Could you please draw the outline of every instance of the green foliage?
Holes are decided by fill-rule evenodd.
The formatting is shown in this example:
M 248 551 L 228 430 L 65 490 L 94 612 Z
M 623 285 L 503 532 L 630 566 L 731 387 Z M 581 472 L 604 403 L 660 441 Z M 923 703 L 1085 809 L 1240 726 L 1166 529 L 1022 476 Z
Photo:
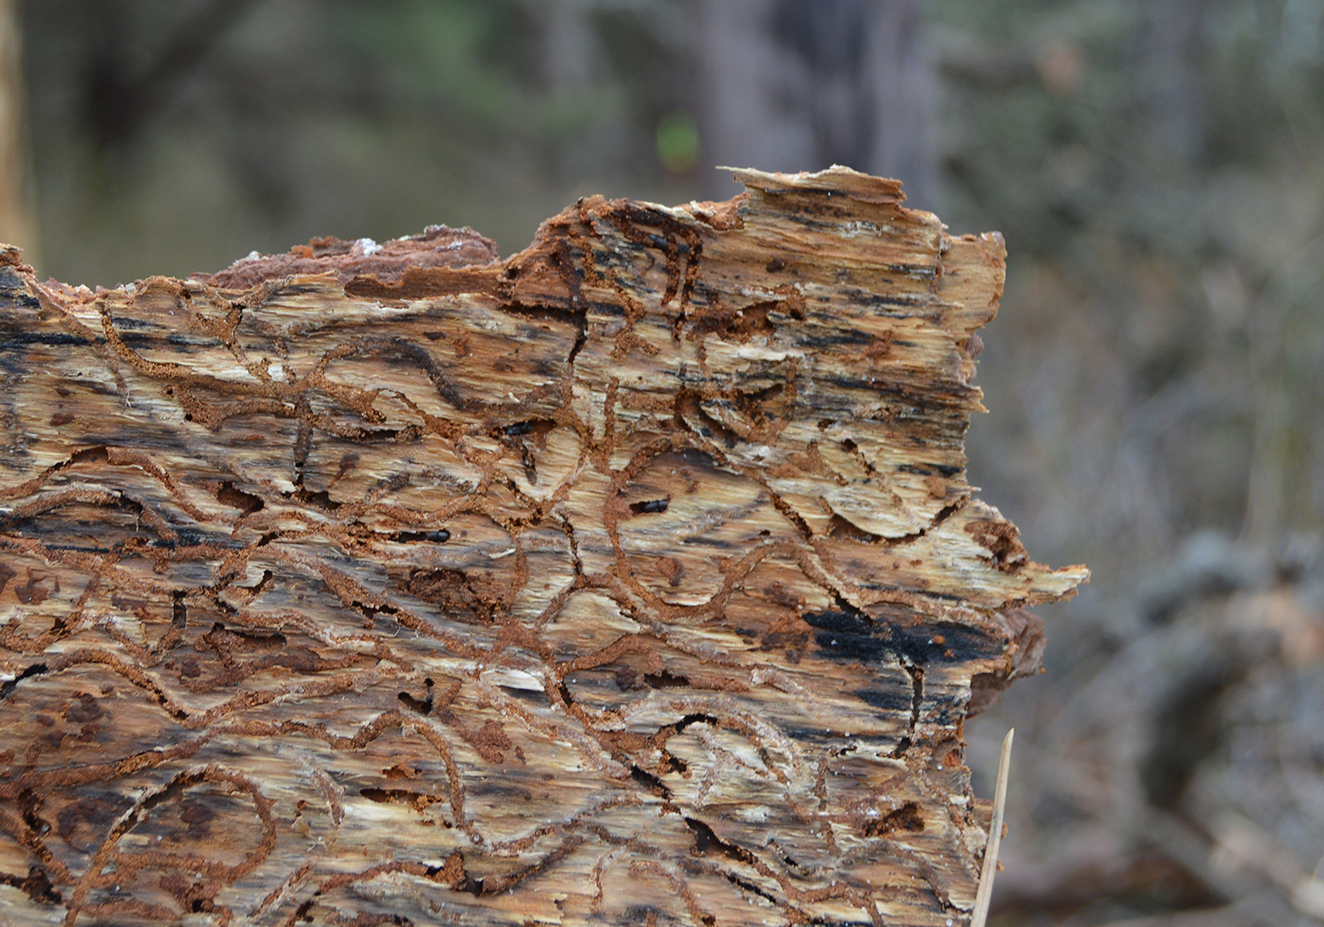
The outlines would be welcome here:
M 698 128 L 694 119 L 689 113 L 682 111 L 674 111 L 667 114 L 659 121 L 656 132 L 658 157 L 663 166 L 668 170 L 678 174 L 682 174 L 692 170 L 697 166 L 700 147 L 700 138 Z

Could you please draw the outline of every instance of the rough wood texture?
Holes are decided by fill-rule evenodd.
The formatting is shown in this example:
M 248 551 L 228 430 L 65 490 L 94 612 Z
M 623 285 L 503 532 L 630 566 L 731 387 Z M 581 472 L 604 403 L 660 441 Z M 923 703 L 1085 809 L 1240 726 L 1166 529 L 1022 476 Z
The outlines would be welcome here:
M 956 925 L 970 917 L 988 820 L 963 764 L 962 722 L 991 692 L 1037 664 L 1041 628 L 1023 607 L 1063 598 L 1088 574 L 1032 563 L 1012 527 L 965 484 L 962 439 L 980 394 L 970 383 L 978 329 L 995 314 L 1005 256 L 999 236 L 950 238 L 932 215 L 901 208 L 899 184 L 837 168 L 814 176 L 737 172 L 749 191 L 731 202 L 674 208 L 588 198 L 546 223 L 529 250 L 495 263 L 485 239 L 447 229 L 384 246 L 328 241 L 189 281 L 155 278 L 109 292 L 38 283 L 9 249 L 0 276 L 0 916 L 8 923 L 827 924 Z

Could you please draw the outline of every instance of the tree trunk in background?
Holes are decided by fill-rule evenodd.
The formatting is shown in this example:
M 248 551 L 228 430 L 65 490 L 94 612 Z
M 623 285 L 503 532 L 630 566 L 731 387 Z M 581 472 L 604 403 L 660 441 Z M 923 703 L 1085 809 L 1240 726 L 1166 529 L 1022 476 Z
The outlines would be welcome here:
M 542 28 L 541 57 L 543 74 L 554 96 L 561 98 L 587 90 L 593 83 L 601 53 L 590 19 L 590 6 L 583 0 L 534 0 L 526 7 Z
M 936 197 L 935 123 L 936 71 L 927 47 L 918 3 L 911 0 L 825 0 L 808 4 L 799 0 L 701 0 L 700 56 L 705 64 L 700 100 L 705 162 L 738 166 L 760 163 L 781 170 L 818 170 L 835 163 L 904 181 L 909 206 L 933 210 Z M 708 189 L 717 197 L 731 195 L 725 177 L 715 175 Z
M 502 262 L 476 233 L 435 227 L 411 240 L 318 243 L 185 281 L 157 277 L 109 292 L 38 283 L 10 250 L 0 266 L 0 906 L 6 923 L 539 924 L 966 924 L 990 821 L 964 763 L 964 722 L 1016 676 L 1038 670 L 1043 628 L 1023 607 L 1066 597 L 1088 574 L 1030 561 L 1013 528 L 965 482 L 963 437 L 981 394 L 973 385 L 975 334 L 995 313 L 1004 275 L 1001 236 L 950 238 L 934 216 L 901 208 L 896 183 L 839 169 L 815 175 L 740 174 L 749 191 L 731 203 L 666 207 L 588 197 L 546 222 L 532 247 Z
M 1188 172 L 1204 152 L 1206 77 L 1201 65 L 1205 41 L 1205 18 L 1208 7 L 1208 0 L 1151 0 L 1141 6 L 1143 14 L 1136 47 L 1141 59 L 1136 74 L 1137 99 L 1152 157 L 1160 167 L 1175 172 Z
M 37 259 L 36 226 L 28 193 L 26 166 L 25 99 L 21 59 L 21 32 L 18 21 L 15 0 L 0 0 L 0 241 L 24 248 L 24 258 L 30 262 Z

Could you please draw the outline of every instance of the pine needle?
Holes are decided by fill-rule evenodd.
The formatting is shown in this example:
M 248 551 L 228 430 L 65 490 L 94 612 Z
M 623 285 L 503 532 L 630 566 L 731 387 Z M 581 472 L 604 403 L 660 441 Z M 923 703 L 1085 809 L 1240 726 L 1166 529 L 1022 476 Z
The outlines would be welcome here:
M 970 927 L 985 927 L 989 909 L 1002 831 L 1011 750 L 1015 728 L 1008 731 L 1002 745 L 995 791 L 993 815 Z

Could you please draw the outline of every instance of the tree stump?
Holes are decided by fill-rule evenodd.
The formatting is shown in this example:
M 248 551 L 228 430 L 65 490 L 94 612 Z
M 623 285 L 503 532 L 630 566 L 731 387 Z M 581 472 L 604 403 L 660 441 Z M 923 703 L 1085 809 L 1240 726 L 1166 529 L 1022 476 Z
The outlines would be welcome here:
M 1014 676 L 1037 669 L 1042 626 L 1023 608 L 1064 598 L 1088 575 L 1081 566 L 1054 571 L 1029 560 L 1012 524 L 974 496 L 964 477 L 963 435 L 981 394 L 971 383 L 980 327 L 995 315 L 1005 267 L 1001 236 L 949 237 L 935 216 L 903 208 L 900 184 L 839 168 L 799 176 L 737 171 L 748 191 L 728 202 L 664 206 L 589 197 L 544 224 L 531 248 L 502 261 L 480 235 L 442 228 L 384 244 L 328 240 L 184 281 L 157 277 L 109 291 L 38 282 L 10 247 L 0 271 L 0 920 L 15 924 L 834 924 L 957 925 L 969 920 L 989 818 L 963 763 L 962 722 Z

